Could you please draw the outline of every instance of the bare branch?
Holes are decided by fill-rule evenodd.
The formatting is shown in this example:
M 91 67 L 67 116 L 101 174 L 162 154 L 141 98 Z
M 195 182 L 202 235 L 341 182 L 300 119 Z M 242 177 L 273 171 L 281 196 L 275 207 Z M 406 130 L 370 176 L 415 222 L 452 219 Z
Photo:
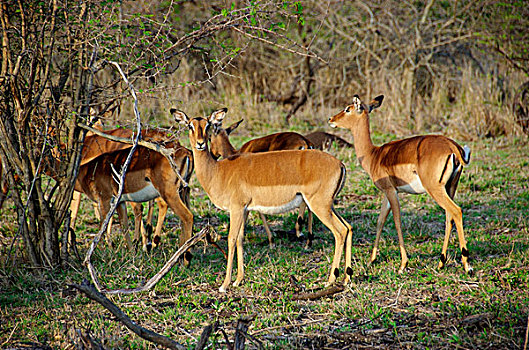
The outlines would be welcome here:
M 90 260 L 93 253 L 102 236 L 106 230 L 111 219 L 118 205 L 120 205 L 119 199 L 120 199 L 123 191 L 126 172 L 138 143 L 141 132 L 141 121 L 137 106 L 137 97 L 134 88 L 130 83 L 117 62 L 111 62 L 119 71 L 124 81 L 126 82 L 130 92 L 134 99 L 134 113 L 136 117 L 137 127 L 137 131 L 135 139 L 124 164 L 122 166 L 118 190 L 115 201 L 111 204 L 110 209 L 97 234 L 94 238 L 86 254 L 84 262 L 85 265 L 89 270 L 94 283 L 99 290 L 101 290 L 98 280 Z
M 75 284 L 68 285 L 84 293 L 91 299 L 99 303 L 112 313 L 117 319 L 133 332 L 142 338 L 170 349 L 176 349 L 180 350 L 187 349 L 186 347 L 176 342 L 169 338 L 164 336 L 138 325 L 137 323 L 133 321 L 117 306 L 104 295 L 99 292 L 96 288 L 85 280 L 81 285 Z

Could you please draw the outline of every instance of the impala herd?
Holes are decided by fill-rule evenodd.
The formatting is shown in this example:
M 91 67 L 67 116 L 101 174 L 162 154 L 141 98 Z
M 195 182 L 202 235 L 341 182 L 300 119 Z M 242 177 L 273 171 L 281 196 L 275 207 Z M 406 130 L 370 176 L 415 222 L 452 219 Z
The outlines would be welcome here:
M 403 273 L 408 261 L 402 233 L 398 192 L 414 194 L 428 193 L 446 212 L 444 241 L 438 268 L 445 267 L 447 250 L 453 221 L 456 227 L 465 271 L 470 272 L 469 255 L 464 235 L 461 209 L 453 200 L 463 168 L 470 161 L 470 148 L 458 145 L 455 141 L 440 135 L 416 136 L 376 146 L 372 143 L 369 125 L 369 113 L 382 104 L 383 96 L 378 96 L 367 105 L 355 94 L 351 104 L 328 120 L 331 127 L 349 129 L 353 137 L 353 146 L 331 134 L 318 132 L 305 136 L 292 132 L 282 132 L 251 140 L 237 150 L 229 141 L 229 135 L 243 120 L 223 129 L 222 122 L 227 112 L 226 108 L 215 111 L 209 116 L 191 118 L 176 108 L 169 110 L 177 122 L 186 124 L 189 129 L 190 151 L 164 132 L 153 130 L 143 131 L 142 139 L 160 143 L 173 150 L 172 157 L 182 178 L 187 182 L 194 170 L 200 184 L 214 205 L 229 212 L 230 217 L 226 276 L 219 290 L 225 293 L 232 281 L 233 258 L 237 252 L 237 276 L 232 285 L 238 286 L 244 278 L 243 247 L 245 223 L 250 210 L 260 212 L 271 246 L 272 234 L 263 214 L 276 214 L 300 208 L 296 228 L 296 236 L 302 236 L 300 227 L 305 209 L 309 211 L 307 248 L 312 242 L 312 212 L 332 233 L 336 242 L 328 282 L 333 284 L 340 273 L 340 262 L 345 248 L 345 284 L 349 281 L 353 273 L 351 265 L 352 233 L 351 225 L 335 211 L 334 203 L 346 180 L 346 168 L 342 162 L 323 150 L 328 150 L 330 141 L 353 147 L 360 164 L 384 196 L 376 228 L 376 236 L 369 264 L 376 259 L 381 232 L 391 209 L 398 236 L 401 258 L 399 273 Z M 182 222 L 180 245 L 192 237 L 193 215 L 189 208 L 189 188 L 184 185 L 163 154 L 138 145 L 125 178 L 124 189 L 118 208 L 121 229 L 128 245 L 132 245 L 129 235 L 125 202 L 130 202 L 135 212 L 135 229 L 134 238 L 137 242 L 141 233 L 143 249 L 148 250 L 149 238 L 142 222 L 142 203 L 157 200 L 160 209 L 152 245 L 159 244 L 165 214 L 169 206 Z M 105 217 L 117 192 L 115 173 L 125 161 L 132 145 L 111 141 L 99 135 L 86 135 L 80 168 L 74 190 L 84 194 L 96 204 L 101 220 Z M 104 132 L 110 135 L 130 138 L 132 133 L 124 128 Z M 72 222 L 75 222 L 79 200 L 78 193 L 72 202 Z M 183 262 L 188 263 L 192 255 L 187 254 Z

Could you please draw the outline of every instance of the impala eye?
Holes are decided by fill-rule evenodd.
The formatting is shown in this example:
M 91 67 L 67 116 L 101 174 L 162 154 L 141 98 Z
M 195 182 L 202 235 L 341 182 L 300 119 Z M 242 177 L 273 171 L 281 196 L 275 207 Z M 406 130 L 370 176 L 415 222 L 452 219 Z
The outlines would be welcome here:
M 190 130 L 193 131 L 195 130 L 194 126 L 191 122 L 190 124 L 188 124 Z
M 350 112 L 350 108 L 348 105 L 345 109 L 345 112 L 348 113 Z

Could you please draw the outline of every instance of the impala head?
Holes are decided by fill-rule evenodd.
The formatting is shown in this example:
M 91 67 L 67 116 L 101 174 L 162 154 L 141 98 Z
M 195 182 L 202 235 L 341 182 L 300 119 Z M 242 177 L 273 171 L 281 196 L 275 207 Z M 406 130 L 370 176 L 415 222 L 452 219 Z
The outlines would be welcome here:
M 222 123 L 214 123 L 212 131 L 210 134 L 210 151 L 214 158 L 216 159 L 221 156 L 226 157 L 227 151 L 225 150 L 229 147 L 229 135 L 243 122 L 243 118 L 237 122 L 224 129 L 222 127 Z
M 384 96 L 382 95 L 378 96 L 371 101 L 368 105 L 364 104 L 360 99 L 358 95 L 354 95 L 352 103 L 339 113 L 329 118 L 329 122 L 330 126 L 334 128 L 338 127 L 345 128 L 349 128 L 353 126 L 360 120 L 367 117 L 370 112 L 374 109 L 379 107 L 382 103 Z
M 190 119 L 184 112 L 171 107 L 170 113 L 171 112 L 177 122 L 187 124 L 189 128 L 189 134 L 190 144 L 192 148 L 201 151 L 207 150 L 208 133 L 211 125 L 214 128 L 220 127 L 217 125 L 222 125 L 222 121 L 226 114 L 228 108 L 223 108 L 213 112 L 207 119 L 200 117 Z

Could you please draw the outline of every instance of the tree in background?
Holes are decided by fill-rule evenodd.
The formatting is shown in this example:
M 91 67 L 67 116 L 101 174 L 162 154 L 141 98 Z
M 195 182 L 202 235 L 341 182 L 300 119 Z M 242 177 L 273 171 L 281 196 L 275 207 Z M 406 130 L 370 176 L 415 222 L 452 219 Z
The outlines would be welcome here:
M 204 79 L 181 82 L 185 84 L 201 84 L 212 81 L 252 42 L 256 41 L 297 54 L 311 55 L 310 51 L 281 33 L 288 23 L 300 19 L 288 2 L 250 2 L 239 6 L 202 8 L 201 15 L 194 19 L 199 10 L 194 3 L 97 1 L 75 2 L 51 0 L 47 1 L 4 1 L 0 6 L 2 41 L 0 108 L 0 149 L 4 170 L 4 180 L 8 182 L 17 214 L 19 231 L 30 263 L 35 266 L 57 266 L 67 257 L 69 205 L 80 161 L 80 152 L 85 133 L 78 125 L 102 116 L 126 97 L 126 88 L 111 62 L 117 63 L 133 85 L 141 87 L 139 93 L 147 96 L 157 89 L 164 89 L 164 79 L 178 69 L 182 58 L 201 57 Z M 237 35 L 236 42 L 231 40 L 233 35 Z

